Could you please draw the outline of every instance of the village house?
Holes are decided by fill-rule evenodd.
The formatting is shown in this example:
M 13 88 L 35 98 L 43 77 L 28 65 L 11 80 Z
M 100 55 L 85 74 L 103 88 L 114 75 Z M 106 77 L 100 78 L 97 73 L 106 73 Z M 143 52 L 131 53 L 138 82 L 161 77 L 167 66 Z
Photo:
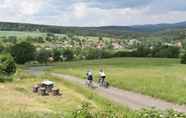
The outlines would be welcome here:
M 176 47 L 181 48 L 183 48 L 182 42 L 178 40 L 177 42 L 176 40 Z
M 105 45 L 103 41 L 101 40 L 99 40 L 96 45 L 96 48 L 101 49 L 105 47 Z
M 112 45 L 113 49 L 120 49 L 124 47 L 120 44 L 116 42 L 113 42 Z

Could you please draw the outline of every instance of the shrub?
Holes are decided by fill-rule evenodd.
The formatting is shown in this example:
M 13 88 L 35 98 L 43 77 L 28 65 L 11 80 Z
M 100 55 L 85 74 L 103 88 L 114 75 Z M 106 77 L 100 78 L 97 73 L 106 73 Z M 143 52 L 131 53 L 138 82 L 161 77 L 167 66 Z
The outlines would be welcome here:
M 12 47 L 11 48 L 11 53 L 14 58 L 16 62 L 16 63 L 21 64 L 25 64 L 27 62 L 34 60 L 35 55 L 35 51 L 36 51 L 34 46 L 31 44 L 27 42 L 22 42 L 18 44 L 16 44 Z

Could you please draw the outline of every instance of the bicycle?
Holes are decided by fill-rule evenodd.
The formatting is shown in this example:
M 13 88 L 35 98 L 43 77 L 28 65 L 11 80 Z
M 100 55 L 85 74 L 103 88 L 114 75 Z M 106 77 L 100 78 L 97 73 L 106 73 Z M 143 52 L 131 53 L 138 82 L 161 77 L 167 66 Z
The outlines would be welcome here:
M 109 82 L 104 79 L 106 78 L 102 78 L 100 77 L 98 81 L 99 86 L 101 87 L 108 88 L 110 84 L 109 83 Z

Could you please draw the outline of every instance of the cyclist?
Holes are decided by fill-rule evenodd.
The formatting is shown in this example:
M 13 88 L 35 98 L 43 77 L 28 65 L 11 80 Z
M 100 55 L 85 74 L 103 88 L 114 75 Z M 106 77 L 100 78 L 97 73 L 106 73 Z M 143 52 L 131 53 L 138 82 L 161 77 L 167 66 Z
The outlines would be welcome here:
M 93 79 L 93 75 L 91 71 L 89 69 L 87 73 L 88 86 L 90 87 L 92 84 Z
M 100 76 L 99 83 L 100 81 L 100 86 L 104 86 L 104 82 L 105 82 L 106 75 L 103 70 L 104 69 L 100 69 L 99 76 Z

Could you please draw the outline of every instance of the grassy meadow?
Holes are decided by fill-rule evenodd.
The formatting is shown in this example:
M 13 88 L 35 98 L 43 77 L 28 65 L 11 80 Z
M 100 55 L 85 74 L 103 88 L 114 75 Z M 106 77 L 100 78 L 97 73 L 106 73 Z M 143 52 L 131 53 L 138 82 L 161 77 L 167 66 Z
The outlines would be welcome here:
M 38 77 L 32 76 L 26 73 L 19 70 L 19 71 L 16 75 L 14 80 L 11 82 L 0 83 L 0 101 L 1 105 L 0 110 L 0 117 L 3 118 L 61 118 L 63 117 L 68 118 L 72 118 L 72 113 L 78 109 L 79 109 L 82 104 L 86 102 L 90 104 L 90 109 L 92 112 L 96 112 L 104 110 L 114 110 L 117 114 L 117 112 L 124 113 L 126 117 L 132 118 L 136 116 L 136 112 L 128 110 L 128 108 L 125 108 L 106 100 L 102 97 L 97 96 L 95 92 L 91 91 L 87 88 L 85 87 L 81 87 L 77 85 L 74 85 L 63 80 L 58 78 L 51 77 L 51 76 L 46 74 Z M 49 80 L 54 81 L 56 86 L 60 89 L 63 95 L 61 96 L 53 97 L 55 96 L 41 96 L 36 93 L 32 93 L 32 86 L 46 79 Z
M 179 63 L 180 59 L 173 59 L 151 58 L 114 58 L 112 59 L 95 60 L 85 61 L 65 62 L 50 70 L 50 71 L 68 74 L 80 77 L 80 78 L 84 79 L 86 75 L 85 75 L 88 69 L 90 69 L 93 71 L 95 80 L 96 79 L 98 79 L 98 73 L 100 68 L 104 69 L 104 70 L 107 75 L 107 79 L 113 87 L 114 86 L 123 89 L 138 92 L 147 95 L 173 102 L 180 104 L 186 104 L 186 65 L 182 65 Z
M 19 75 L 17 79 L 12 82 L 0 83 L 0 102 L 1 104 L 0 111 L 5 114 L 24 112 L 29 112 L 55 114 L 64 114 L 68 112 L 70 112 L 76 109 L 83 101 L 90 102 L 95 108 L 97 107 L 95 103 L 90 101 L 84 96 L 83 95 L 78 93 L 66 86 L 64 84 L 60 79 L 60 81 L 54 78 L 46 76 L 37 77 L 29 76 L 25 74 L 20 75 L 22 76 Z M 32 93 L 32 86 L 46 79 L 48 79 L 54 81 L 56 85 L 61 91 L 63 95 L 58 97 L 50 96 L 44 96 L 44 97 L 34 93 Z M 1 118 L 1 113 L 0 116 Z

